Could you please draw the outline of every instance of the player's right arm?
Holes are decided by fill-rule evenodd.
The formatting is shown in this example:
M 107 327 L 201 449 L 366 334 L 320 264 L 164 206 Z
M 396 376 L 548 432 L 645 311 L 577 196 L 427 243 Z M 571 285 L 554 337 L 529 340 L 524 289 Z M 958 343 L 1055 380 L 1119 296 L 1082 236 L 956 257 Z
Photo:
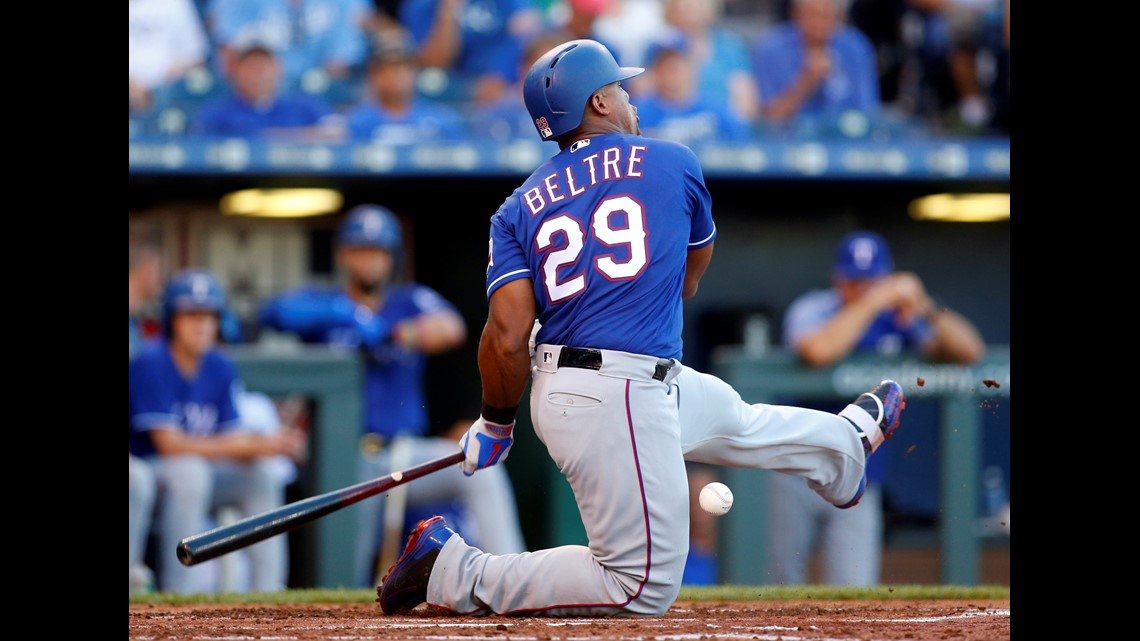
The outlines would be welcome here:
M 483 390 L 480 416 L 459 442 L 466 458 L 460 464 L 464 474 L 469 475 L 506 459 L 513 441 L 512 434 L 516 415 L 530 372 L 530 353 L 528 340 L 535 322 L 535 304 L 532 281 L 528 277 L 508 281 L 491 293 L 489 314 L 479 344 L 478 361 Z
M 688 252 L 686 264 L 686 269 L 682 293 L 682 299 L 692 298 L 697 292 L 699 283 L 711 261 L 713 250 L 713 244 L 711 243 L 703 247 Z
M 490 299 L 488 318 L 479 344 L 478 363 L 482 381 L 484 406 L 509 411 L 519 406 L 530 372 L 529 340 L 535 321 L 535 304 L 532 281 L 527 277 L 509 282 L 495 290 Z M 513 421 L 513 410 L 509 419 Z M 485 415 L 490 421 L 495 419 Z
M 703 171 L 696 156 L 691 150 L 684 148 L 682 164 L 686 198 L 691 224 L 682 293 L 682 299 L 689 299 L 697 293 L 699 283 L 711 261 L 715 239 L 717 234 L 711 211 L 712 207 L 711 197 L 704 180 Z

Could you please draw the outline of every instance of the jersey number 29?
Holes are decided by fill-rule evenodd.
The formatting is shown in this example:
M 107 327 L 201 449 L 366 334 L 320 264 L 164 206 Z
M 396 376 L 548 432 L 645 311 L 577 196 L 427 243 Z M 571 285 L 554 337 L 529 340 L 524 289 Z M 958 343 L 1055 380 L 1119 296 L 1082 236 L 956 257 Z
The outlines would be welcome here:
M 592 214 L 590 223 L 591 237 L 607 248 L 624 247 L 625 260 L 616 259 L 616 252 L 595 255 L 592 266 L 609 281 L 631 280 L 639 276 L 648 262 L 644 210 L 642 204 L 631 196 L 623 195 L 609 198 L 601 202 Z M 576 263 L 585 248 L 587 236 L 579 221 L 566 214 L 562 214 L 544 221 L 538 230 L 535 240 L 538 251 L 546 254 L 542 261 L 543 282 L 550 302 L 559 302 L 577 295 L 586 289 L 585 268 L 560 282 L 558 272 L 562 267 Z M 554 243 L 559 235 L 565 238 L 563 247 Z M 614 226 L 615 218 L 624 220 L 624 226 Z

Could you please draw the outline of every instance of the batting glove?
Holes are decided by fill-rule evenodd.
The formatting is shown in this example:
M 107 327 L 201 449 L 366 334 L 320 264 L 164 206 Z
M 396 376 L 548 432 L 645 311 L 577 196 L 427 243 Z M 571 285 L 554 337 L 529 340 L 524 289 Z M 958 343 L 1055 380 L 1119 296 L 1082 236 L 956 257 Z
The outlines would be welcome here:
M 476 471 L 498 463 L 506 459 L 513 440 L 511 435 L 515 424 L 514 420 L 508 425 L 504 425 L 488 422 L 481 416 L 469 429 L 459 442 L 466 457 L 460 464 L 462 470 L 465 475 L 470 476 Z

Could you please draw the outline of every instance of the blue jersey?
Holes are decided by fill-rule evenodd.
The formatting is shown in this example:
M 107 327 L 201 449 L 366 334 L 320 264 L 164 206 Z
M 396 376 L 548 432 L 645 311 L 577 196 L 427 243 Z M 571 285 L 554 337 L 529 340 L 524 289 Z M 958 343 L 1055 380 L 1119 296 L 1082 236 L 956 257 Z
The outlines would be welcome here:
M 280 295 L 267 301 L 261 310 L 261 322 L 268 327 L 294 333 L 307 343 L 325 344 L 358 351 L 364 355 L 365 365 L 364 405 L 365 409 L 365 431 L 390 437 L 400 434 L 425 434 L 429 426 L 423 380 L 427 358 L 422 351 L 408 349 L 389 340 L 390 331 L 378 339 L 366 335 L 359 318 L 377 315 L 388 328 L 424 313 L 447 311 L 458 313 L 453 305 L 427 286 L 410 283 L 390 286 L 380 309 L 370 310 L 359 305 L 342 290 L 307 287 Z
M 319 124 L 321 120 L 334 113 L 330 105 L 322 100 L 302 94 L 287 94 L 278 97 L 267 105 L 251 105 L 232 92 L 203 105 L 195 116 L 191 129 L 193 133 L 207 136 L 260 137 L 265 129 L 305 127 Z
M 234 394 L 240 386 L 236 368 L 230 359 L 216 348 L 205 355 L 195 376 L 188 379 L 178 370 L 171 356 L 168 342 L 164 340 L 146 345 L 129 364 L 129 452 L 137 456 L 147 456 L 156 453 L 150 438 L 150 431 L 156 428 L 176 427 L 192 437 L 210 436 L 238 425 L 238 414 L 235 407 Z
M 629 352 L 679 360 L 682 355 L 682 290 L 688 252 L 708 245 L 716 238 L 709 195 L 697 157 L 689 148 L 675 142 L 614 133 L 575 142 L 539 167 L 503 204 L 492 217 L 487 278 L 487 296 L 506 283 L 521 278 L 532 278 L 540 328 L 536 342 Z
M 803 103 L 798 116 L 835 116 L 848 109 L 871 113 L 878 111 L 880 104 L 879 85 L 874 48 L 867 37 L 855 27 L 841 26 L 827 44 L 832 66 L 827 77 Z M 789 90 L 796 82 L 805 64 L 806 50 L 803 37 L 797 28 L 789 22 L 774 27 L 759 40 L 755 49 L 755 72 L 763 102 L 770 102 Z

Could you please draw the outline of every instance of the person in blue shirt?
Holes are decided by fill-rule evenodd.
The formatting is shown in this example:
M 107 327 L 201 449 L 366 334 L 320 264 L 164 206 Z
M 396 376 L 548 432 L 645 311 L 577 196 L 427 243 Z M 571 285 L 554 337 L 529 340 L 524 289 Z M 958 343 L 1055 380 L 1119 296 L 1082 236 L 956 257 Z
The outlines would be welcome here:
M 541 17 L 532 0 L 403 0 L 398 13 L 399 21 L 409 30 L 417 44 L 421 65 L 445 71 L 447 75 L 446 96 L 462 101 L 472 100 L 484 104 L 498 98 L 516 79 L 516 63 L 524 43 L 541 29 Z
M 750 121 L 756 116 L 759 97 L 750 53 L 743 37 L 723 24 L 724 0 L 665 0 L 663 10 L 666 23 L 686 37 L 690 44 L 690 55 L 696 68 L 697 92 L 707 101 L 725 104 L 740 119 Z
M 282 85 L 282 66 L 275 47 L 267 41 L 252 37 L 233 44 L 233 57 L 230 61 L 228 80 L 230 87 L 228 92 L 205 103 L 192 115 L 190 134 L 204 136 L 257 138 L 320 138 L 336 134 L 329 126 L 335 121 L 335 112 L 331 105 L 322 99 L 302 93 L 288 90 Z
M 458 113 L 446 105 L 440 104 L 418 94 L 415 82 L 419 71 L 414 44 L 394 33 L 378 41 L 373 51 L 367 78 L 367 93 L 364 100 L 347 111 L 344 117 L 348 135 L 352 140 L 404 144 L 434 141 L 452 141 L 467 136 L 467 130 Z
M 820 119 L 836 118 L 848 110 L 870 115 L 875 114 L 880 106 L 878 74 L 873 46 L 864 34 L 846 23 L 839 0 L 791 0 L 790 19 L 761 34 L 754 49 L 754 65 L 761 98 L 761 118 L 774 124 L 807 118 Z
M 506 142 L 520 140 L 532 141 L 534 137 L 535 125 L 524 103 L 522 78 L 536 59 L 552 47 L 565 41 L 562 30 L 551 30 L 534 37 L 527 42 L 518 61 L 520 80 L 511 85 L 499 98 L 476 107 L 473 113 L 471 127 L 474 135 L 498 142 Z M 546 155 L 552 155 L 557 152 L 557 144 L 551 140 L 542 143 Z
M 220 317 L 226 305 L 221 287 L 212 274 L 202 269 L 180 271 L 167 283 L 163 295 L 163 339 L 144 346 L 129 364 L 129 453 L 148 462 L 157 482 L 157 578 L 160 591 L 184 594 L 197 591 L 197 573 L 208 568 L 182 566 L 174 554 L 180 539 L 205 531 L 211 511 L 223 505 L 235 505 L 245 518 L 283 506 L 286 487 L 276 472 L 276 456 L 283 455 L 298 459 L 304 456 L 307 440 L 300 430 L 284 430 L 273 435 L 258 435 L 241 429 L 234 394 L 242 388 L 234 362 L 218 347 Z M 250 589 L 259 593 L 285 589 L 288 577 L 287 538 L 278 535 L 250 547 Z
M 984 356 L 985 344 L 975 326 L 956 311 L 938 306 L 927 292 L 920 278 L 912 272 L 896 271 L 886 238 L 874 231 L 858 230 L 845 235 L 838 243 L 830 288 L 807 291 L 794 300 L 785 313 L 783 332 L 785 345 L 810 367 L 834 364 L 857 352 L 891 355 L 907 350 L 919 353 L 928 359 L 956 363 L 974 363 Z M 773 561 L 773 581 L 782 584 L 809 584 L 808 567 L 813 549 L 821 554 L 821 584 L 872 586 L 880 582 L 883 529 L 883 485 L 886 481 L 885 458 L 868 458 L 866 492 L 858 505 L 846 510 L 820 509 L 818 497 L 802 480 L 783 474 L 771 475 L 770 553 Z
M 713 140 L 743 140 L 751 137 L 752 131 L 747 122 L 737 116 L 723 100 L 711 100 L 697 90 L 697 73 L 690 42 L 685 35 L 674 34 L 652 44 L 647 51 L 646 59 L 652 74 L 652 84 L 647 93 L 638 96 L 638 114 L 640 126 L 646 135 L 675 141 L 690 145 Z
M 429 286 L 397 278 L 404 253 L 402 224 L 391 210 L 375 204 L 361 204 L 348 211 L 339 228 L 336 253 L 344 284 L 332 287 L 302 286 L 269 298 L 261 305 L 260 320 L 263 327 L 291 333 L 307 343 L 322 344 L 358 353 L 364 364 L 364 422 L 357 468 L 361 482 L 456 452 L 456 440 L 432 436 L 424 378 L 428 357 L 457 348 L 466 340 L 466 323 L 455 307 Z M 403 487 L 405 507 L 460 499 L 479 531 L 472 535 L 505 554 L 525 551 L 512 487 L 504 468 L 485 478 L 466 478 L 457 466 L 422 478 Z M 358 586 L 375 586 L 375 559 L 381 555 L 381 524 L 390 517 L 384 508 L 391 495 L 353 505 L 358 518 L 354 569 Z M 400 518 L 396 538 L 404 533 Z
M 280 53 L 283 86 L 293 90 L 300 88 L 306 77 L 315 74 L 327 81 L 342 81 L 355 79 L 366 60 L 369 46 L 367 24 L 376 11 L 371 0 L 216 0 L 210 2 L 206 15 L 212 41 L 219 46 L 216 61 L 224 66 L 228 57 L 241 47 L 241 40 L 255 35 L 271 43 Z

